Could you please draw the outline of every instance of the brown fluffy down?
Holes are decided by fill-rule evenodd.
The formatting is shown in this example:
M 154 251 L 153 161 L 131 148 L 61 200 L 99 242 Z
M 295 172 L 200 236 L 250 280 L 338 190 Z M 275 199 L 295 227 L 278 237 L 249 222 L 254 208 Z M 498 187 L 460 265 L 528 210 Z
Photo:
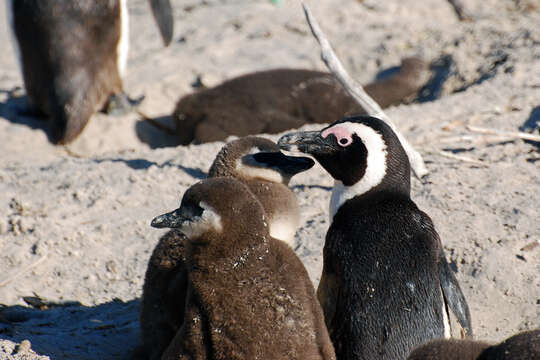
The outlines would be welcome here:
M 312 284 L 304 267 L 291 248 L 279 241 L 269 238 L 268 246 L 259 246 L 244 263 L 233 270 L 233 261 L 222 261 L 222 266 L 212 268 L 210 275 L 207 268 L 190 272 L 191 281 L 186 309 L 186 321 L 165 353 L 162 359 L 184 359 L 180 354 L 190 354 L 197 358 L 205 359 L 211 353 L 215 359 L 300 359 L 304 360 L 317 359 L 335 359 L 334 351 L 327 332 L 320 306 L 316 298 Z
M 276 69 L 244 75 L 227 81 L 213 88 L 207 89 L 185 96 L 179 100 L 173 115 L 176 126 L 176 131 L 180 144 L 201 143 L 223 140 L 231 135 L 242 136 L 264 133 L 277 133 L 300 127 L 307 123 L 330 123 L 348 114 L 365 112 L 328 73 L 298 69 Z M 428 65 L 419 58 L 413 57 L 403 59 L 400 71 L 386 79 L 374 82 L 365 86 L 366 92 L 383 108 L 400 103 L 414 95 L 425 85 L 429 77 Z
M 444 339 L 433 340 L 416 348 L 409 356 L 406 360 L 525 360 L 540 359 L 540 329 L 518 333 L 511 337 L 496 345 L 490 345 L 484 342 L 468 340 Z
M 244 184 L 231 178 L 211 178 L 195 184 L 184 195 L 180 212 L 204 202 L 220 216 L 220 229 L 210 228 L 186 242 L 186 265 L 189 276 L 184 323 L 163 355 L 162 359 L 304 359 L 336 359 L 325 325 L 322 312 L 306 270 L 300 260 L 289 246 L 269 236 L 263 207 Z
M 143 289 L 140 318 L 141 332 L 141 357 L 153 360 L 159 359 L 173 337 L 180 327 L 184 319 L 184 301 L 187 290 L 187 272 L 185 266 L 185 251 L 184 244 L 185 236 L 174 229 L 161 236 L 151 256 L 147 267 Z M 285 184 L 271 182 L 259 179 L 245 179 L 236 170 L 236 161 L 255 146 L 265 151 L 279 151 L 279 147 L 270 140 L 258 137 L 247 137 L 236 140 L 225 145 L 217 155 L 208 173 L 208 177 L 233 177 L 245 183 L 262 204 L 270 224 L 274 216 L 286 213 L 292 220 L 299 218 L 299 210 L 295 195 Z

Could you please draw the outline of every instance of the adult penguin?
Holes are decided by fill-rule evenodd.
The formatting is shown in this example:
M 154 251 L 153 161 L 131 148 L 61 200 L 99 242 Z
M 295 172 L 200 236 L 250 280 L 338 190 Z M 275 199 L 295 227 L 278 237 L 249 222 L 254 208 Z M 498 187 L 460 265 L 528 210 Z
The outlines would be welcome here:
M 330 226 L 326 235 L 323 258 L 323 271 L 318 290 L 318 297 L 325 314 L 325 320 L 339 360 L 375 359 L 405 359 L 414 347 L 429 340 L 450 335 L 449 310 L 455 315 L 465 334 L 472 334 L 468 307 L 457 281 L 447 263 L 439 237 L 430 218 L 415 205 L 410 196 L 410 167 L 407 156 L 395 134 L 387 124 L 377 118 L 365 116 L 345 117 L 320 131 L 299 132 L 286 134 L 278 142 L 282 149 L 293 150 L 312 155 L 335 180 L 330 203 Z

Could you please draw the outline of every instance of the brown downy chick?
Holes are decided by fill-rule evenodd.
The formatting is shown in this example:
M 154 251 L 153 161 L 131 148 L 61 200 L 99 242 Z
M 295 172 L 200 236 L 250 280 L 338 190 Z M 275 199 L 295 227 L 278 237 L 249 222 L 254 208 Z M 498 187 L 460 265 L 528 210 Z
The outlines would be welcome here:
M 283 68 L 251 73 L 228 80 L 217 86 L 184 96 L 178 102 L 173 115 L 176 126 L 176 132 L 180 144 L 201 143 L 216 141 L 222 141 L 231 135 L 242 136 L 264 133 L 277 133 L 296 128 L 309 123 L 328 123 L 349 114 L 364 114 L 365 110 L 357 103 L 329 73 L 302 69 L 287 69 Z M 417 57 L 403 58 L 400 70 L 387 78 L 375 81 L 365 86 L 366 91 L 382 108 L 398 104 L 415 96 L 418 92 L 429 80 L 430 72 L 426 62 Z
M 186 191 L 179 209 L 157 217 L 152 222 L 152 226 L 176 228 L 186 235 L 188 279 L 188 289 L 185 307 L 185 321 L 164 354 L 162 359 L 205 359 L 210 356 L 215 359 L 335 359 L 320 307 L 316 299 L 312 285 L 304 266 L 290 247 L 270 236 L 263 207 L 246 186 L 238 181 L 230 178 L 211 178 L 197 183 Z
M 294 236 L 300 221 L 299 207 L 295 195 L 287 186 L 292 176 L 313 166 L 314 162 L 307 157 L 290 157 L 281 153 L 277 144 L 267 139 L 251 136 L 232 141 L 224 146 L 217 155 L 209 171 L 209 177 L 230 177 L 238 179 L 248 186 L 252 192 L 262 204 L 267 216 L 271 236 L 292 246 L 294 241 Z M 180 304 L 186 296 L 187 286 L 187 273 L 185 268 L 184 235 L 174 229 L 161 237 L 151 256 L 146 273 L 141 306 L 141 338 L 143 350 L 150 359 L 158 359 L 181 325 L 184 318 L 183 308 Z
M 484 342 L 468 340 L 446 339 L 439 339 L 431 341 L 416 348 L 409 356 L 406 360 L 525 360 L 540 359 L 540 329 L 535 330 L 525 331 L 512 336 L 497 345 L 490 345 Z
M 436 339 L 421 345 L 414 349 L 408 357 L 407 360 L 476 360 L 482 351 L 489 347 L 489 343 L 463 339 Z

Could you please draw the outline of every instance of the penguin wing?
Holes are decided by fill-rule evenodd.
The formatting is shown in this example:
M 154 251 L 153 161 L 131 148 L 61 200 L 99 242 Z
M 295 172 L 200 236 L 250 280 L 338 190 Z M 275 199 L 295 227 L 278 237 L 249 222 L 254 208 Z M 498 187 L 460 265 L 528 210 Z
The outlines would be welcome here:
M 465 337 L 471 337 L 472 335 L 471 319 L 468 305 L 457 281 L 445 257 L 444 251 L 441 246 L 439 258 L 438 273 L 442 292 L 446 310 L 454 315 L 461 328 L 464 333 Z
M 168 46 L 172 40 L 174 28 L 174 21 L 172 12 L 172 8 L 169 0 L 149 0 L 151 7 L 153 15 L 157 24 L 165 46 Z

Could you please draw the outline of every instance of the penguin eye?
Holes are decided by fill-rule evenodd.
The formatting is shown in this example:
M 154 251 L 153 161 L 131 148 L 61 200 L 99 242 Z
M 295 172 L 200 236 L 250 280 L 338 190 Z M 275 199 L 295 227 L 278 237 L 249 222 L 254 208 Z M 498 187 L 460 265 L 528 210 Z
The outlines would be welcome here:
M 325 138 L 331 134 L 335 136 L 338 143 L 341 147 L 345 147 L 350 145 L 353 141 L 351 134 L 345 127 L 341 126 L 334 126 L 323 131 L 321 134 L 322 137 Z
M 345 147 L 351 144 L 352 142 L 352 138 L 344 138 L 346 137 L 338 139 L 338 141 L 339 145 Z

